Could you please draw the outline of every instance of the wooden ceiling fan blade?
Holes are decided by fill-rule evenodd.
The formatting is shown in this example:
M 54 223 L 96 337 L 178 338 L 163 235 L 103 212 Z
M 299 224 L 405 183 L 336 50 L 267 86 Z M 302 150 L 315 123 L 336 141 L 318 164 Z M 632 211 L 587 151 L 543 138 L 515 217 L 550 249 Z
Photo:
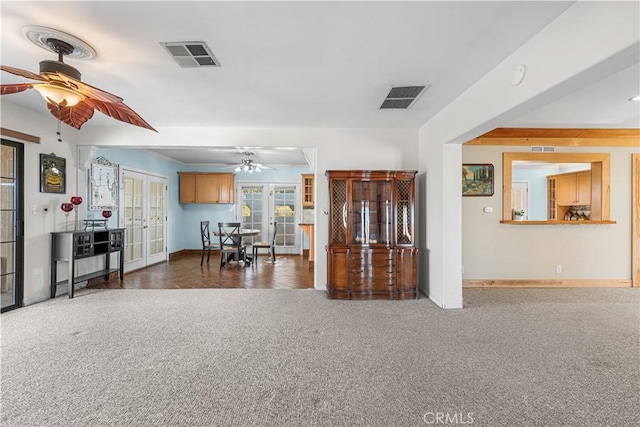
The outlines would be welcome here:
M 122 102 L 110 103 L 103 102 L 97 99 L 88 98 L 84 101 L 97 110 L 104 114 L 117 120 L 151 130 L 158 132 L 134 111 Z
M 4 95 L 22 92 L 23 91 L 32 88 L 34 84 L 32 83 L 21 83 L 17 84 L 12 84 L 0 85 L 0 95 Z
M 47 103 L 47 106 L 52 115 L 61 121 L 79 130 L 84 123 L 91 119 L 94 113 L 94 108 L 85 102 L 81 102 L 71 107 L 60 107 L 52 103 Z
M 35 80 L 42 81 L 49 81 L 48 77 L 25 70 L 19 68 L 2 65 L 0 65 L 0 70 L 16 75 Z

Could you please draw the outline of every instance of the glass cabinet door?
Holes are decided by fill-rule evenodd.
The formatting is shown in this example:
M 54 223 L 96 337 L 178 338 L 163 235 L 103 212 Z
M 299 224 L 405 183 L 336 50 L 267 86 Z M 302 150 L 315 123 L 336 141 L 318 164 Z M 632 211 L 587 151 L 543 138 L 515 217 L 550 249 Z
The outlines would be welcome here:
M 351 220 L 351 243 L 364 245 L 377 244 L 389 245 L 393 243 L 394 226 L 393 221 L 392 185 L 390 181 L 361 181 L 353 180 L 352 185 L 352 207 L 353 211 L 350 216 Z
M 397 213 L 397 218 L 396 222 L 397 226 L 396 245 L 414 245 L 413 227 L 414 229 L 413 204 L 412 202 L 413 198 L 413 184 L 412 180 L 406 180 L 398 179 L 396 181 Z

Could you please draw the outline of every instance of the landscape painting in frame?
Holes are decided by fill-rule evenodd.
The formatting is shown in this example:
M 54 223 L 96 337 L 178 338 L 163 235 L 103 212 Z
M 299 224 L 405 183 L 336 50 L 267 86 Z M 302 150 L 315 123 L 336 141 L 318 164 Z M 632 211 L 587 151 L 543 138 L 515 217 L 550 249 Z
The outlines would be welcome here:
M 462 169 L 462 196 L 492 196 L 494 193 L 494 172 L 492 164 L 463 164 Z

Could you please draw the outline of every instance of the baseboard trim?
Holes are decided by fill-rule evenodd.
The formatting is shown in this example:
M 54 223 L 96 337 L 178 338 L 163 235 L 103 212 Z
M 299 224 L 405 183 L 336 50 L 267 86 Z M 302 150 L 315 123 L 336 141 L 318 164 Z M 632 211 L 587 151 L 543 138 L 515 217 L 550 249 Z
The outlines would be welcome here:
M 632 286 L 632 281 L 629 279 L 566 279 L 562 280 L 554 279 L 519 279 L 515 280 L 495 279 L 465 279 L 463 282 L 463 288 L 584 288 L 588 287 L 601 288 L 623 288 Z

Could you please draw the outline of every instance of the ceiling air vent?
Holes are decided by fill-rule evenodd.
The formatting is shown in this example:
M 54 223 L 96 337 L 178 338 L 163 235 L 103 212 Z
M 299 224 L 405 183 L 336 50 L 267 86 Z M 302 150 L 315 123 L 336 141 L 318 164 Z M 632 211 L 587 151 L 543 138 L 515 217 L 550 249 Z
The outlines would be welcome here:
M 400 87 L 392 87 L 392 88 L 380 107 L 380 109 L 408 109 L 414 102 L 424 91 L 428 86 L 402 86 Z
M 211 51 L 205 42 L 159 42 L 175 61 L 183 68 L 208 67 L 208 66 L 219 67 L 220 64 Z
M 531 146 L 530 149 L 531 152 L 555 152 L 555 147 L 553 146 Z

